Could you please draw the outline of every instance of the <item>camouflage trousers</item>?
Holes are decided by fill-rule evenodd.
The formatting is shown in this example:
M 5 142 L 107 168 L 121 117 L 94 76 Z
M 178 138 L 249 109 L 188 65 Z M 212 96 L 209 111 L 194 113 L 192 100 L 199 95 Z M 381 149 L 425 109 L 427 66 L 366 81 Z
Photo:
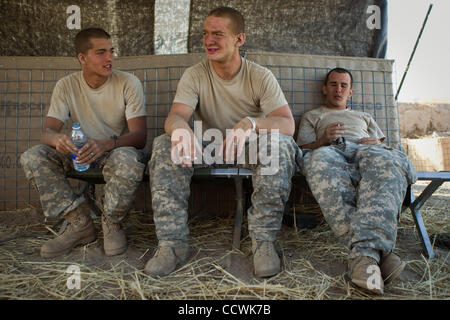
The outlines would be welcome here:
M 313 195 L 320 206 L 325 219 L 333 231 L 349 250 L 349 260 L 361 256 L 369 256 L 379 261 L 381 252 L 390 253 L 393 249 L 396 242 L 398 220 L 408 184 L 414 183 L 417 179 L 417 174 L 412 164 L 405 154 L 382 144 L 374 146 L 356 144 L 351 142 L 347 142 L 342 145 L 333 145 L 319 148 L 312 151 L 305 151 L 302 169 Z
M 23 153 L 20 160 L 27 178 L 39 193 L 42 209 L 45 216 L 50 217 L 63 216 L 77 207 L 85 200 L 84 195 L 77 195 L 74 191 L 66 177 L 66 173 L 74 168 L 71 155 L 63 155 L 54 148 L 46 145 L 36 145 Z M 121 147 L 103 155 L 90 165 L 94 167 L 101 167 L 106 184 L 104 190 L 103 213 L 115 222 L 121 222 L 132 207 L 138 187 L 142 180 L 148 156 L 144 150 L 138 150 L 132 147 Z
M 187 225 L 188 215 L 188 201 L 190 194 L 190 183 L 196 164 L 190 168 L 175 164 L 171 159 L 171 136 L 164 134 L 154 139 L 152 155 L 149 165 L 153 212 L 156 232 L 160 245 L 175 247 L 185 244 L 189 237 L 189 230 Z M 285 204 L 290 194 L 292 177 L 295 172 L 295 156 L 301 156 L 301 152 L 295 143 L 292 137 L 279 134 L 268 135 L 268 150 L 273 150 L 273 141 L 277 141 L 279 148 L 279 163 L 278 170 L 272 174 L 263 174 L 265 166 L 260 163 L 240 165 L 236 166 L 253 170 L 252 180 L 254 191 L 251 198 L 252 204 L 248 211 L 248 224 L 250 236 L 255 239 L 274 241 L 281 225 Z M 249 148 L 246 148 L 246 158 L 248 159 Z M 275 138 L 272 142 L 271 138 Z

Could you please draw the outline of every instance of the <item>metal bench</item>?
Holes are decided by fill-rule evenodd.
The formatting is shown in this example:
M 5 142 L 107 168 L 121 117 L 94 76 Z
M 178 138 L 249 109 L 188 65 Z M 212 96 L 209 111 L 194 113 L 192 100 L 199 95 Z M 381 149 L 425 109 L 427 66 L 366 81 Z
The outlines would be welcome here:
M 212 177 L 233 178 L 236 190 L 236 209 L 234 227 L 232 244 L 232 248 L 240 249 L 241 230 L 245 205 L 245 201 L 243 183 L 243 179 L 250 177 L 252 174 L 251 170 L 236 168 L 199 168 L 194 170 L 194 177 L 200 178 L 203 177 Z M 105 182 L 101 170 L 102 169 L 94 168 L 83 172 L 72 170 L 68 172 L 67 177 L 84 181 L 79 190 L 79 194 L 85 193 L 84 194 L 92 209 L 96 214 L 100 215 L 102 211 L 94 200 L 93 187 L 96 184 L 104 184 Z M 149 181 L 149 176 L 145 173 L 143 181 Z
M 430 259 L 434 257 L 434 253 L 432 247 L 427 231 L 420 213 L 420 209 L 433 193 L 446 181 L 450 181 L 450 171 L 445 171 L 441 172 L 418 172 L 418 180 L 431 180 L 430 184 L 424 189 L 420 195 L 415 199 L 411 185 L 408 186 L 407 191 L 403 205 L 404 209 L 409 208 L 413 216 L 414 220 L 421 242 L 425 256 Z M 233 178 L 235 183 L 236 197 L 236 208 L 232 241 L 232 247 L 236 249 L 240 249 L 241 233 L 244 211 L 246 207 L 244 192 L 243 180 L 252 176 L 252 171 L 248 169 L 234 168 L 199 168 L 194 170 L 194 177 L 212 177 Z M 80 189 L 80 193 L 84 193 L 93 210 L 98 214 L 101 214 L 101 210 L 93 200 L 92 187 L 95 184 L 101 184 L 105 183 L 100 169 L 90 169 L 84 172 L 78 172 L 73 170 L 68 173 L 67 177 L 80 180 L 84 182 Z M 143 181 L 148 181 L 149 175 L 145 174 Z M 284 213 L 288 211 L 291 204 L 287 202 L 287 208 Z M 297 173 L 293 178 L 304 177 Z
M 414 220 L 421 242 L 424 252 L 427 258 L 433 258 L 434 254 L 430 240 L 427 231 L 420 213 L 420 209 L 434 192 L 445 182 L 450 180 L 450 171 L 441 171 L 439 172 L 418 172 L 418 180 L 430 180 L 430 182 L 416 199 L 413 193 L 411 184 L 408 187 L 404 203 L 404 208 L 409 208 L 413 216 Z

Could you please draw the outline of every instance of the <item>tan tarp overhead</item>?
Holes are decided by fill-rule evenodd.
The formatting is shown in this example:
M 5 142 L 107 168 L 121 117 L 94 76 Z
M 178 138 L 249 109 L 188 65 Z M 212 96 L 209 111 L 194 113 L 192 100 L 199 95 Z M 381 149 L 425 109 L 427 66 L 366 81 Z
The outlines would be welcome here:
M 29 187 L 19 163 L 20 154 L 33 145 L 38 143 L 43 121 L 47 112 L 52 91 L 57 79 L 79 68 L 78 64 L 74 58 L 48 57 L 0 57 L 0 151 L 1 155 L 0 174 L 0 210 L 25 206 L 29 203 L 38 200 L 36 192 Z M 326 71 L 336 66 L 348 68 L 353 71 L 355 92 L 350 103 L 355 110 L 363 110 L 374 115 L 378 123 L 388 137 L 388 144 L 398 148 L 400 144 L 397 107 L 393 98 L 392 69 L 392 61 L 379 59 L 285 54 L 249 54 L 247 58 L 269 67 L 277 78 L 296 117 L 297 123 L 304 112 L 322 104 L 323 98 L 320 90 Z M 126 57 L 116 59 L 115 67 L 132 72 L 141 79 L 145 92 L 148 115 L 148 143 L 146 147 L 150 150 L 153 138 L 163 132 L 163 124 L 172 102 L 178 81 L 186 67 L 203 59 L 203 54 L 187 54 L 182 55 Z M 139 194 L 146 199 L 135 202 L 143 205 L 149 198 L 148 190 Z

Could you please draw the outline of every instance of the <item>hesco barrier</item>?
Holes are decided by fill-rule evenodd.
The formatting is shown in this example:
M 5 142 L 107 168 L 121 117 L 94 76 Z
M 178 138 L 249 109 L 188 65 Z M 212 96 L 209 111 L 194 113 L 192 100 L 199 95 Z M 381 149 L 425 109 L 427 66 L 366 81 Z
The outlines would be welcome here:
M 450 137 L 435 137 L 415 139 L 402 139 L 402 148 L 411 160 L 417 171 L 450 171 Z
M 47 113 L 53 88 L 57 80 L 66 75 L 79 69 L 78 63 L 74 58 L 52 57 L 0 57 L 0 210 L 16 209 L 39 204 L 38 194 L 28 183 L 19 162 L 20 156 L 25 150 L 38 143 L 43 123 Z M 387 137 L 386 143 L 396 148 L 400 148 L 400 141 L 398 112 L 394 97 L 392 78 L 393 60 L 366 58 L 260 53 L 262 54 L 248 54 L 246 58 L 269 68 L 277 78 L 293 112 L 297 126 L 303 113 L 324 103 L 321 88 L 326 72 L 337 66 L 346 68 L 352 71 L 354 78 L 353 88 L 355 92 L 349 102 L 351 108 L 371 113 Z M 147 150 L 151 150 L 152 140 L 163 132 L 163 125 L 175 94 L 178 82 L 186 67 L 194 64 L 204 58 L 204 54 L 182 54 L 117 58 L 114 64 L 115 68 L 133 73 L 142 81 L 146 100 L 148 135 Z M 211 210 L 226 211 L 233 209 L 233 192 L 218 192 L 224 188 L 233 188 L 233 184 L 221 186 L 211 186 L 195 189 L 191 198 L 191 206 L 205 205 L 205 200 L 211 204 Z M 147 211 L 152 209 L 149 188 L 144 183 L 136 199 L 136 209 Z M 69 122 L 63 129 L 68 131 L 71 125 Z

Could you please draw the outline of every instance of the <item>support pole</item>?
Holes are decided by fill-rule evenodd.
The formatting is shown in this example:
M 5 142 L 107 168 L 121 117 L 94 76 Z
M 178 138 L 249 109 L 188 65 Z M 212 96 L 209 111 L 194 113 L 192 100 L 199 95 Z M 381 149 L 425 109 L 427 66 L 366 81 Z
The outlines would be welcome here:
M 401 81 L 395 97 L 396 102 L 398 100 L 398 96 L 401 89 L 410 65 L 414 56 L 415 52 L 423 32 L 425 26 L 427 22 L 428 18 L 429 15 L 433 6 L 433 4 L 430 4 L 429 8 L 424 21 L 420 32 L 417 39 L 411 55 L 406 67 Z

